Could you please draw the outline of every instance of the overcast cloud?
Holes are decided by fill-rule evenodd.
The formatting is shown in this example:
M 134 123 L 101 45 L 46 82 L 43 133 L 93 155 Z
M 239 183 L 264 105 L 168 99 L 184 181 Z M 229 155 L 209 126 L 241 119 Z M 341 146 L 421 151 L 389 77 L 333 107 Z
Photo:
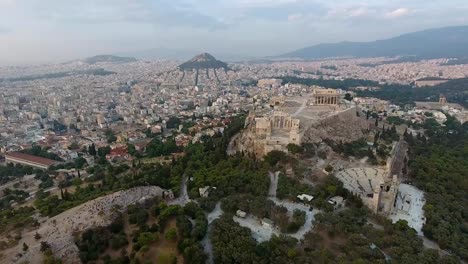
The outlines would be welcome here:
M 325 42 L 345 41 L 364 41 L 385 38 L 404 33 L 428 28 L 467 24 L 468 1 L 464 0 L 412 0 L 393 0 L 389 1 L 373 0 L 354 1 L 350 0 L 158 0 L 0 0 L 0 64 L 12 64 L 35 63 L 64 61 L 103 53 L 110 54 L 160 48 L 178 50 L 208 51 L 214 53 L 259 57 L 284 53 L 294 49 Z

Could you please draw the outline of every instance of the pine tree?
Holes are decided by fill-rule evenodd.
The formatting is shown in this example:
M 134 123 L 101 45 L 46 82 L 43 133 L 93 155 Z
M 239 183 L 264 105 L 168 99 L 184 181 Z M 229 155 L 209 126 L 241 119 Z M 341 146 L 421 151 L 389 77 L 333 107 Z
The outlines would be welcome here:
M 94 143 L 93 144 L 89 146 L 88 151 L 89 155 L 94 156 L 96 156 L 97 153 Z
M 408 135 L 407 140 L 407 141 L 409 145 L 413 145 L 414 141 L 413 135 L 411 131 Z
M 58 183 L 58 187 L 60 188 L 61 195 L 61 199 L 64 200 L 65 200 L 64 191 L 63 193 L 63 189 L 65 186 L 65 182 L 63 181 L 61 181 Z

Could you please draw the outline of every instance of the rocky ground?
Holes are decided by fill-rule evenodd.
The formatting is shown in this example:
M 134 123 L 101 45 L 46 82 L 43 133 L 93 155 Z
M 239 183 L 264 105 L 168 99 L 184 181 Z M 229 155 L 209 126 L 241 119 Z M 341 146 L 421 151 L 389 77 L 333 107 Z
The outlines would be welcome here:
M 54 217 L 48 219 L 43 222 L 38 229 L 23 234 L 23 237 L 15 247 L 5 250 L 0 258 L 0 263 L 40 263 L 43 255 L 40 251 L 40 242 L 43 241 L 49 243 L 53 252 L 56 257 L 63 259 L 64 263 L 81 263 L 78 256 L 79 252 L 74 242 L 74 235 L 92 227 L 105 226 L 111 223 L 114 210 L 124 211 L 130 205 L 146 199 L 158 196 L 162 196 L 164 190 L 155 186 L 148 186 L 144 187 L 139 187 L 121 191 L 101 197 L 66 211 Z M 25 254 L 22 250 L 23 243 L 25 243 L 30 247 Z M 38 240 L 33 239 L 36 232 L 40 234 L 42 238 Z M 21 257 L 18 253 L 22 253 Z
M 336 113 L 336 114 L 319 121 L 313 123 L 305 129 L 302 142 L 317 143 L 321 142 L 324 139 L 328 139 L 337 142 L 343 141 L 344 142 L 349 142 L 357 140 L 364 136 L 363 130 L 368 129 L 366 119 L 356 115 L 356 108 L 353 107 L 344 111 Z

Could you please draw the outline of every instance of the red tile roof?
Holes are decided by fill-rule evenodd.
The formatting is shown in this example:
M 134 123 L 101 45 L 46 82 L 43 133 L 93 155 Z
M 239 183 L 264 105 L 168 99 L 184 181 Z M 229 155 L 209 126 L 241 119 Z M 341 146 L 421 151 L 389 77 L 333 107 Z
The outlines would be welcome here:
M 46 166 L 50 166 L 56 163 L 57 163 L 57 161 L 50 159 L 45 158 L 24 153 L 18 152 L 8 152 L 10 153 L 6 153 L 5 156 L 6 158 L 10 157 L 18 159 L 23 160 L 30 162 L 41 164 Z

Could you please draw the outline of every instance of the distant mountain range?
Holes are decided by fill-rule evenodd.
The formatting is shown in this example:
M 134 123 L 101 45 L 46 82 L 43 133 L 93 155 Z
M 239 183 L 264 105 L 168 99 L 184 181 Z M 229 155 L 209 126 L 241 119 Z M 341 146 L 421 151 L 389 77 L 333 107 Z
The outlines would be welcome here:
M 201 54 L 196 56 L 190 60 L 180 65 L 179 68 L 181 70 L 191 70 L 196 69 L 194 70 L 205 69 L 219 69 L 221 68 L 226 69 L 228 68 L 226 63 L 218 60 L 213 56 L 207 53 L 203 53 Z
M 96 56 L 90 57 L 83 60 L 83 62 L 90 64 L 94 64 L 102 62 L 119 63 L 125 63 L 134 62 L 138 60 L 132 57 L 124 57 L 112 55 L 98 55 Z
M 425 59 L 440 58 L 457 58 L 468 57 L 468 26 L 458 26 L 454 27 L 448 27 L 435 29 L 431 29 L 402 35 L 388 39 L 369 42 L 346 42 L 323 44 L 308 47 L 278 56 L 278 58 L 319 59 L 337 57 L 379 57 L 383 56 L 387 57 L 400 56 L 414 56 Z

